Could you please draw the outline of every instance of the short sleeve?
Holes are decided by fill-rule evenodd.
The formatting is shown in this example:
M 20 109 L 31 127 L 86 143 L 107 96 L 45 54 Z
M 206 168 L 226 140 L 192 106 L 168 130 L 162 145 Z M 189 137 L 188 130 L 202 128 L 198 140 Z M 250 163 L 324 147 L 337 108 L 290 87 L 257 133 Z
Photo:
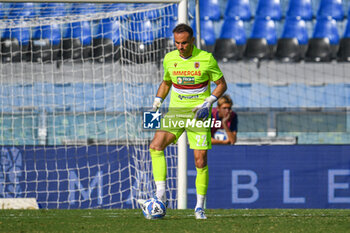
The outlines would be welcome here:
M 210 80 L 212 81 L 216 81 L 220 79 L 222 76 L 223 78 L 223 74 L 218 66 L 217 62 L 213 56 L 214 55 L 210 54 L 210 58 L 208 71 L 210 76 Z

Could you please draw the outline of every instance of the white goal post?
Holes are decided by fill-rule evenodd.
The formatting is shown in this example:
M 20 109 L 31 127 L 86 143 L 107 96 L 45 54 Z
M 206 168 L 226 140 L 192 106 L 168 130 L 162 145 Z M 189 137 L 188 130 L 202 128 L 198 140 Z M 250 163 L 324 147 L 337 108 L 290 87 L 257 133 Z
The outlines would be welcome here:
M 33 61 L 33 54 L 27 61 L 21 57 L 17 60 L 2 50 L 2 63 L 0 63 L 1 93 L 1 123 L 4 127 L 1 132 L 1 159 L 14 163 L 8 168 L 2 168 L 0 175 L 0 197 L 35 198 L 47 199 L 45 204 L 38 202 L 42 208 L 124 208 L 123 200 L 113 200 L 112 189 L 101 184 L 107 179 L 111 186 L 124 186 L 123 181 L 115 180 L 103 172 L 99 163 L 98 153 L 109 154 L 108 150 L 112 150 L 111 156 L 122 154 L 134 153 L 138 156 L 126 158 L 133 165 L 118 171 L 119 179 L 124 179 L 121 174 L 131 169 L 137 169 L 136 174 L 130 175 L 130 191 L 118 190 L 118 199 L 127 194 L 131 208 L 137 208 L 134 198 L 149 196 L 151 189 L 145 194 L 145 189 L 155 186 L 138 182 L 138 176 L 147 176 L 149 180 L 150 163 L 142 161 L 149 158 L 147 145 L 149 139 L 141 139 L 136 136 L 141 133 L 129 127 L 134 122 L 117 123 L 123 121 L 139 120 L 137 113 L 128 112 L 129 104 L 136 103 L 139 111 L 148 104 L 150 96 L 145 97 L 144 103 L 137 103 L 138 98 L 145 94 L 150 95 L 156 83 L 143 89 L 137 87 L 139 79 L 147 86 L 152 74 L 152 67 L 157 64 L 152 59 L 158 48 L 153 51 L 146 51 L 145 56 L 151 53 L 152 58 L 144 63 L 129 57 L 118 57 L 121 65 L 114 65 L 106 60 L 85 59 L 83 50 L 79 61 L 74 60 L 74 54 L 66 59 L 52 60 L 54 53 L 50 53 L 51 60 L 44 61 L 42 52 L 37 56 L 41 57 Z M 13 29 L 19 28 L 21 31 L 28 26 L 33 30 L 37 27 L 41 27 L 46 23 L 68 23 L 72 24 L 85 20 L 95 24 L 106 17 L 122 18 L 124 14 L 142 13 L 152 9 L 143 8 L 120 13 L 110 12 L 105 16 L 102 12 L 92 15 L 72 17 L 58 16 L 53 19 L 33 19 L 20 25 L 8 19 L 1 21 L 0 29 L 11 31 L 10 35 L 14 34 Z M 179 167 L 174 173 L 177 177 L 176 197 L 172 197 L 173 202 L 170 207 L 182 209 L 187 208 L 187 140 L 185 135 L 178 141 L 177 150 L 173 147 L 168 150 L 172 164 Z M 188 23 L 188 0 L 101 0 L 62 0 L 48 2 L 53 3 L 96 3 L 101 4 L 124 3 L 149 3 L 178 4 L 177 23 Z M 76 155 L 76 169 L 67 164 L 70 158 L 60 160 L 58 153 L 63 150 Z M 49 3 L 43 0 L 2 0 L 1 3 Z M 90 145 L 95 145 L 96 154 L 90 159 L 82 152 Z M 72 192 L 63 195 L 59 191 L 51 191 L 52 186 L 62 187 L 68 185 Z M 126 47 L 127 52 L 132 54 L 138 59 L 142 59 L 143 54 Z M 139 35 L 127 26 L 119 25 L 119 29 L 131 34 Z M 51 176 L 59 178 L 64 177 L 62 182 L 52 182 L 46 178 Z M 103 112 L 108 108 L 121 109 L 116 117 L 113 112 Z M 118 84 L 110 84 L 117 72 L 122 78 L 118 78 Z M 105 129 L 107 135 L 113 135 L 117 138 L 99 138 Z M 15 193 L 23 187 L 35 190 L 27 193 L 23 189 L 21 194 Z M 165 10 L 161 7 L 155 7 L 161 18 Z M 20 126 L 16 124 L 21 124 L 20 140 L 14 132 Z M 91 103 L 85 96 L 88 92 L 92 94 Z M 36 146 L 41 146 L 40 152 L 41 158 L 36 153 Z M 27 176 L 35 176 L 36 180 L 26 181 Z M 111 148 L 104 148 L 103 145 L 122 145 Z M 78 168 L 84 158 L 88 160 L 86 164 Z M 73 132 L 74 138 L 66 137 L 69 131 Z M 43 167 L 35 163 L 45 159 Z M 105 170 L 112 171 L 111 165 L 106 164 Z M 105 200 L 109 200 L 111 204 L 100 206 Z M 91 120 L 99 121 L 90 128 Z M 142 186 L 142 191 L 137 194 L 133 193 Z M 61 94 L 58 98 L 55 93 L 59 88 Z M 31 164 L 25 164 L 24 159 L 30 159 Z M 83 135 L 91 133 L 91 128 L 96 128 L 92 135 Z M 162 70 L 157 70 L 156 75 L 161 76 Z M 29 49 L 33 49 L 34 43 L 30 42 Z M 48 170 L 51 166 L 55 167 L 55 171 Z M 68 107 L 67 101 L 72 101 L 72 105 Z M 31 169 L 29 173 L 20 169 Z M 125 49 L 118 48 L 120 54 Z M 129 92 L 130 88 L 135 88 L 134 92 Z M 143 174 L 143 169 L 147 169 L 147 174 Z M 120 98 L 126 100 L 121 104 Z M 111 93 L 119 96 L 108 96 Z M 149 61 L 153 66 L 145 64 Z M 78 76 L 80 81 L 74 81 Z M 154 82 L 160 83 L 158 78 Z M 100 109 L 99 104 L 105 106 Z M 140 145 L 134 148 L 133 144 Z M 113 130 L 108 129 L 113 125 Z M 121 134 L 126 136 L 122 139 Z M 9 137 L 8 132 L 12 133 Z

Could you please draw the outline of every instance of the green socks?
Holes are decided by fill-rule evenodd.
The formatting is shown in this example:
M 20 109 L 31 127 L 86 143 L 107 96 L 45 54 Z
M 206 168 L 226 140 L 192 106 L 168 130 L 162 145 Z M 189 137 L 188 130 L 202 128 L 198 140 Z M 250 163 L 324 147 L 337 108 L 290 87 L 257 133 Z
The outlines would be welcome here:
M 150 148 L 150 152 L 152 161 L 152 168 L 154 179 L 156 182 L 159 181 L 166 181 L 167 171 L 167 167 L 165 158 L 164 153 L 164 151 L 159 151 L 151 149 Z
M 205 196 L 207 192 L 209 179 L 208 166 L 203 167 L 205 168 L 196 168 L 197 172 L 196 181 L 196 188 L 197 194 L 199 194 Z

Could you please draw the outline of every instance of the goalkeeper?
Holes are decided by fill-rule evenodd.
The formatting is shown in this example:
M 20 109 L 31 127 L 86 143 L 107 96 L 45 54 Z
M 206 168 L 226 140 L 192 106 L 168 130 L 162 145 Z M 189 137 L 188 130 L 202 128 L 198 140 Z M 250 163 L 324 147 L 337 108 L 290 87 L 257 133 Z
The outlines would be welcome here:
M 187 114 L 191 120 L 200 121 L 210 120 L 211 114 L 211 106 L 227 89 L 226 83 L 222 73 L 211 53 L 203 51 L 195 47 L 194 42 L 193 31 L 191 27 L 185 24 L 179 24 L 173 30 L 176 49 L 165 56 L 163 64 L 164 68 L 164 75 L 163 80 L 158 89 L 153 105 L 154 112 L 158 109 L 172 87 L 170 104 L 167 116 L 171 113 L 186 113 L 174 119 L 179 120 Z M 170 143 L 176 142 L 183 132 L 186 130 L 190 146 L 194 151 L 195 164 L 197 172 L 196 181 L 197 203 L 195 209 L 195 215 L 196 219 L 206 219 L 204 208 L 204 204 L 208 186 L 209 179 L 207 161 L 207 150 L 211 148 L 211 132 L 210 127 L 205 128 L 189 127 L 179 124 L 172 127 L 166 127 L 162 125 L 161 129 L 157 131 L 150 145 L 150 152 L 152 160 L 153 173 L 156 185 L 156 197 L 160 200 L 166 203 L 166 181 L 167 171 L 164 150 Z M 211 94 L 210 85 L 211 80 L 217 85 Z

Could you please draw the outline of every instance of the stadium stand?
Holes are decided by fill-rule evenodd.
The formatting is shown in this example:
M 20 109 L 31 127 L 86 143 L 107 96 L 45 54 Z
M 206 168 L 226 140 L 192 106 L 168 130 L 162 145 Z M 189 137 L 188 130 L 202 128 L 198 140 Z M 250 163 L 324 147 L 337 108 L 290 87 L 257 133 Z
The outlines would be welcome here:
M 31 55 L 31 61 L 38 62 L 46 62 L 55 61 L 60 59 L 61 37 L 61 25 L 57 24 L 53 24 L 49 25 L 45 25 L 37 27 L 34 30 L 30 45 Z
M 350 20 L 348 20 L 347 25 L 342 38 L 341 37 L 338 53 L 338 61 L 346 61 L 350 62 Z
M 242 20 L 233 18 L 226 18 L 222 27 L 220 37 L 216 40 L 215 45 L 214 56 L 219 60 L 227 61 L 230 60 L 237 60 L 242 59 L 245 46 L 246 42 L 246 38 L 244 25 Z
M 53 17 L 62 16 L 66 15 L 67 12 L 66 11 L 67 5 L 64 3 L 43 3 L 41 4 L 40 5 L 40 12 L 39 17 Z
M 278 39 L 276 54 L 276 58 L 280 59 L 282 61 L 293 61 L 297 62 L 304 58 L 305 53 L 307 48 L 308 38 L 308 34 L 306 26 L 305 21 L 299 17 L 289 17 L 285 20 L 283 32 L 281 38 Z
M 5 28 L 5 29 L 1 38 L 1 52 L 2 62 L 17 62 L 26 61 L 29 59 L 29 55 L 28 51 L 30 40 L 30 36 L 31 32 L 29 27 L 21 27 L 19 28 Z
M 225 13 L 225 19 L 234 18 L 235 20 L 238 16 L 240 20 L 247 21 L 251 20 L 252 15 L 249 3 L 249 0 L 228 0 L 227 3 Z
M 91 57 L 92 28 L 91 21 L 83 21 L 81 22 L 75 22 L 68 24 L 63 37 L 63 59 L 72 59 L 74 60 L 87 59 Z
M 108 18 L 100 20 L 97 28 L 96 35 L 93 40 L 93 56 L 98 62 L 117 61 L 120 57 L 120 49 L 119 51 L 120 43 L 120 24 L 119 20 Z
M 275 22 L 268 17 L 264 18 L 257 17 L 259 18 L 255 18 L 251 36 L 248 38 L 244 54 L 245 57 L 249 59 L 256 59 L 260 60 L 265 59 L 271 59 L 274 55 L 277 42 L 277 34 L 275 26 Z
M 282 19 L 282 11 L 281 7 L 280 0 L 259 0 L 255 16 L 258 18 L 270 17 L 273 20 L 277 21 Z
M 313 37 L 309 40 L 308 47 L 306 54 L 306 61 L 330 61 L 335 58 L 339 47 L 339 36 L 336 21 L 330 17 L 321 17 L 316 19 L 317 21 L 314 30 Z
M 311 0 L 292 0 L 294 1 L 289 1 L 289 6 L 286 15 L 288 17 L 301 17 L 302 20 L 308 21 L 312 20 L 314 13 L 313 15 L 312 3 L 311 5 Z
M 12 3 L 10 6 L 9 12 L 7 16 L 8 19 L 12 19 L 27 18 L 31 18 L 35 17 L 37 12 L 36 12 L 34 3 Z
M 66 25 L 65 32 L 63 38 L 63 59 L 71 59 L 75 60 L 88 59 L 91 57 L 92 51 L 92 27 L 91 22 L 87 21 L 83 21 L 81 22 L 76 22 L 70 23 Z M 81 4 L 76 3 L 71 5 L 70 14 L 93 14 L 96 10 L 96 5 L 87 3 Z
M 127 58 L 127 60 L 138 64 L 147 62 L 151 61 L 156 58 L 152 53 L 146 52 L 152 50 L 153 43 L 154 37 L 152 30 L 152 26 L 153 26 L 151 21 L 145 18 L 141 21 L 132 21 L 130 24 L 130 30 L 126 41 L 125 39 L 122 43 L 125 49 L 123 51 L 123 57 Z M 145 17 L 140 15 L 134 15 L 130 17 Z M 141 54 L 146 53 L 146 56 Z

